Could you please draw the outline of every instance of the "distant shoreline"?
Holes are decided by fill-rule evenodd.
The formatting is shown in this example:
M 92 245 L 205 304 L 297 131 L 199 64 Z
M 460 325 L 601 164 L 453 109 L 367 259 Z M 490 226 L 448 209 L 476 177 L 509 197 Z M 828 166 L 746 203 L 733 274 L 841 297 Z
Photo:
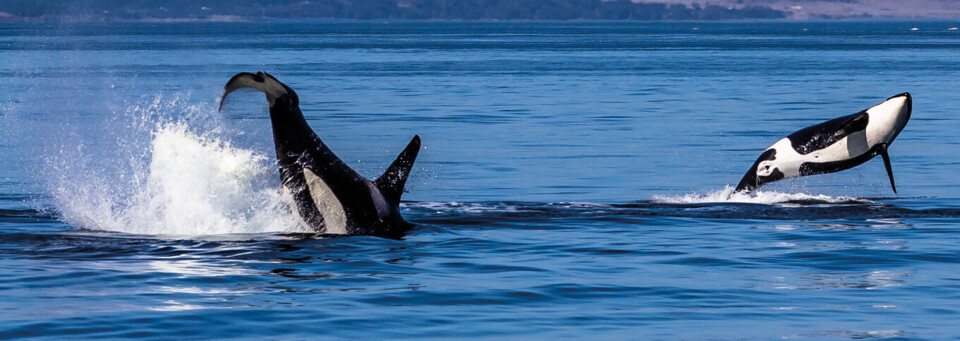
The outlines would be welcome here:
M 0 2 L 0 22 L 139 22 L 143 23 L 240 22 L 254 22 L 276 20 L 430 20 L 453 21 L 680 21 L 827 20 L 876 19 L 885 20 L 960 19 L 960 1 L 940 0 L 913 0 L 909 7 L 896 0 L 511 0 L 365 0 L 361 2 L 348 0 L 202 0 L 188 2 L 139 0 L 118 2 L 111 0 L 86 0 L 82 4 L 57 0 L 33 0 L 29 1 Z
M 66 1 L 58 0 L 31 0 L 27 1 L 0 1 L 0 22 L 141 22 L 145 23 L 238 22 L 256 22 L 274 20 L 432 20 L 455 21 L 677 21 L 834 20 L 868 19 L 873 20 L 960 20 L 960 0 L 911 0 L 907 5 L 901 0 L 507 0 L 269 0 L 206 0 L 184 1 L 132 0 L 127 1 L 105 0 Z
M 702 4 L 697 0 L 514 0 L 507 2 L 491 0 L 368 0 L 362 4 L 343 0 L 276 0 L 272 5 L 265 5 L 253 0 L 201 0 L 211 8 L 196 4 L 182 5 L 135 1 L 118 5 L 107 0 L 90 0 L 82 7 L 75 7 L 70 3 L 51 0 L 36 0 L 32 2 L 0 3 L 0 23 L 170 23 L 174 24 L 322 20 L 392 21 L 401 20 L 417 20 L 463 22 L 569 21 L 676 22 L 746 21 L 840 21 L 863 20 L 960 20 L 960 1 L 936 0 L 915 0 L 914 6 L 904 7 L 894 0 L 851 0 L 837 1 L 807 0 L 711 0 Z
M 442 19 L 435 18 L 421 19 L 393 18 L 374 18 L 366 19 L 325 17 L 307 18 L 248 17 L 225 18 L 149 18 L 137 19 L 115 18 L 102 18 L 90 19 L 70 17 L 58 17 L 26 18 L 22 20 L 12 20 L 0 17 L 0 24 L 11 23 L 155 23 L 159 24 L 204 23 L 249 23 L 272 22 L 449 22 L 453 23 L 458 22 L 494 23 L 499 22 L 507 23 L 514 22 L 571 22 L 660 22 L 673 23 L 694 22 L 698 23 L 721 22 L 872 22 L 950 22 L 954 21 L 960 23 L 960 18 L 948 18 L 926 17 L 919 18 L 903 17 L 863 17 L 841 18 L 819 18 L 797 19 L 790 18 L 760 19 L 749 18 L 741 19 L 714 19 L 706 20 L 702 19 L 682 20 L 663 19 L 655 20 L 622 20 L 600 19 Z
M 101 18 L 91 19 L 71 17 L 56 17 L 28 18 L 21 20 L 12 20 L 0 17 L 0 24 L 14 24 L 18 23 L 29 24 L 61 24 L 66 23 L 89 24 L 104 23 L 179 24 L 202 23 L 240 23 L 327 22 L 348 22 L 369 23 L 373 22 L 394 23 L 410 22 L 467 23 L 526 23 L 547 22 L 588 23 L 592 22 L 651 23 L 657 22 L 670 23 L 697 23 L 776 22 L 793 23 L 816 22 L 956 22 L 960 25 L 960 18 L 948 18 L 926 17 L 919 18 L 899 17 L 863 17 L 841 18 L 818 18 L 796 19 L 791 18 L 761 19 L 748 18 L 740 19 L 716 19 L 706 20 L 702 19 L 682 20 L 663 19 L 653 20 L 622 20 L 600 19 L 452 19 L 435 19 L 378 18 L 366 19 L 322 17 L 312 18 L 241 17 L 225 19 L 221 18 L 149 18 L 137 19 L 115 18 Z

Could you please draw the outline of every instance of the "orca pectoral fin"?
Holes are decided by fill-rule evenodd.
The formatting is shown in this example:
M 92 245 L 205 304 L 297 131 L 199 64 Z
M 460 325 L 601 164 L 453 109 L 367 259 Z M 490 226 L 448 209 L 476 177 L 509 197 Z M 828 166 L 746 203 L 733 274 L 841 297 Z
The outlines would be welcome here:
M 408 145 L 386 171 L 385 173 L 374 182 L 375 186 L 379 189 L 384 198 L 393 203 L 399 203 L 407 178 L 419 152 L 421 142 L 419 136 L 415 136 Z
M 888 144 L 882 143 L 877 146 L 878 152 L 882 158 L 894 193 L 898 193 L 897 192 L 895 185 L 894 177 L 892 171 L 891 162 L 887 150 Z

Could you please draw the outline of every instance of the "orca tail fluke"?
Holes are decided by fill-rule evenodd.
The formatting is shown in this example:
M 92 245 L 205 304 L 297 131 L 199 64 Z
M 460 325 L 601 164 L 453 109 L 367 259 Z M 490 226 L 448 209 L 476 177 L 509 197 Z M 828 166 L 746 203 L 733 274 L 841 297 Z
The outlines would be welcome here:
M 263 72 L 259 72 L 255 74 L 247 72 L 240 72 L 232 77 L 225 86 L 220 102 L 218 111 L 222 111 L 225 99 L 231 93 L 239 89 L 246 88 L 251 88 L 262 92 L 266 95 L 268 104 L 272 107 L 276 98 L 293 91 L 287 87 L 270 74 Z
M 404 187 L 412 167 L 418 154 L 421 144 L 420 137 L 415 135 L 409 144 L 400 154 L 381 177 L 378 178 L 374 183 L 384 197 L 391 203 L 398 204 L 402 195 Z
M 885 168 L 888 175 L 893 192 L 896 194 L 897 192 L 893 175 L 892 170 L 890 158 L 887 151 L 888 144 L 882 143 L 877 146 L 878 152 L 883 159 Z

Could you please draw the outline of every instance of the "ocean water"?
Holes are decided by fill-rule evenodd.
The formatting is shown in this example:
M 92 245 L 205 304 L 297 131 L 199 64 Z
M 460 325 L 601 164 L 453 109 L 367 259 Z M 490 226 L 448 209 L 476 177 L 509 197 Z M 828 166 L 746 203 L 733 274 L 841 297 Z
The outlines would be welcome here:
M 751 22 L 723 23 L 306 21 L 300 22 L 134 24 L 0 24 L 0 339 L 127 338 L 150 339 L 494 338 L 503 339 L 921 339 L 960 339 L 960 121 L 960 31 L 960 22 L 934 21 Z M 416 133 L 424 143 L 408 184 L 401 211 L 416 227 L 400 240 L 365 236 L 322 238 L 299 228 L 280 195 L 266 106 L 261 93 L 237 92 L 217 111 L 223 83 L 239 71 L 268 71 L 298 91 L 308 122 L 338 155 L 367 177 L 376 178 Z M 899 194 L 893 194 L 879 158 L 845 172 L 784 181 L 763 188 L 754 196 L 732 194 L 732 188 L 764 148 L 799 128 L 867 108 L 905 90 L 914 94 L 913 118 L 890 149 Z

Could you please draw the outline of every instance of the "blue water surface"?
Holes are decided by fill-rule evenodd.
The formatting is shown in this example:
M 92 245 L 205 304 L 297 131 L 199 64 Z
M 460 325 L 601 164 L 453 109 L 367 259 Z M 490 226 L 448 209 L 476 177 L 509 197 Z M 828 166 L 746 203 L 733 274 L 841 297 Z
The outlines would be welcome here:
M 734 23 L 278 21 L 254 23 L 0 24 L 0 339 L 35 338 L 243 339 L 396 338 L 611 339 L 960 339 L 960 137 L 960 32 L 956 21 L 738 22 Z M 223 83 L 240 71 L 268 71 L 297 91 L 309 123 L 338 155 L 367 177 L 376 178 L 416 133 L 424 143 L 404 196 L 403 215 L 418 226 L 399 240 L 365 236 L 325 238 L 299 232 L 273 200 L 278 187 L 267 108 L 260 93 L 237 92 L 217 111 Z M 729 191 L 763 149 L 796 129 L 867 108 L 905 90 L 913 94 L 913 118 L 890 149 L 899 195 L 892 192 L 880 159 L 844 172 L 785 181 L 766 187 L 755 197 L 731 197 Z

